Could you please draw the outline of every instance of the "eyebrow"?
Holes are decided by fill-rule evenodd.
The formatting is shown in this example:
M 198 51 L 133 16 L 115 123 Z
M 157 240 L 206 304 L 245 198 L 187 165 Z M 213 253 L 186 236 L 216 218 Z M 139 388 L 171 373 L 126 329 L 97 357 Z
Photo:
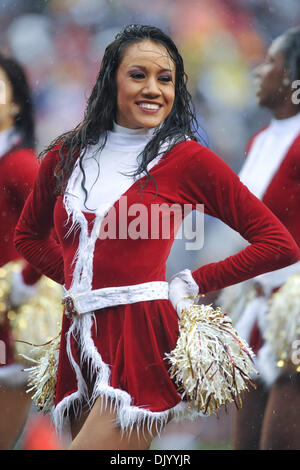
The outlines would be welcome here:
M 131 64 L 133 65 L 129 65 L 128 68 L 139 68 L 145 71 L 147 70 L 147 68 L 141 65 L 135 64 Z M 163 72 L 168 72 L 172 73 L 173 70 L 175 70 L 175 69 L 171 70 L 173 69 L 166 68 L 161 68 L 160 71 Z

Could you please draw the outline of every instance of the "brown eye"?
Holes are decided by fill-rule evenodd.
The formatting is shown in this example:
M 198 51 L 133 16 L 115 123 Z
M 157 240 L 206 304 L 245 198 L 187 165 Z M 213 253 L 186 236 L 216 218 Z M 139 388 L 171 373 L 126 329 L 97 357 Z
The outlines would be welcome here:
M 145 74 L 141 72 L 132 72 L 131 74 L 130 72 L 130 77 L 136 79 L 141 79 L 145 78 Z
M 168 82 L 172 81 L 172 77 L 169 75 L 164 75 L 162 76 L 161 77 L 160 75 L 159 80 L 164 82 Z

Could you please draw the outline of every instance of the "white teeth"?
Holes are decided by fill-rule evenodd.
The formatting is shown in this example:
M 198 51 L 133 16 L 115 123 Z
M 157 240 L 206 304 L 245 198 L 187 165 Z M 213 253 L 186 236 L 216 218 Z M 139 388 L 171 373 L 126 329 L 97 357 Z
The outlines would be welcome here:
M 139 106 L 140 107 L 148 109 L 152 109 L 154 110 L 159 109 L 159 105 L 155 104 L 145 103 L 140 103 Z

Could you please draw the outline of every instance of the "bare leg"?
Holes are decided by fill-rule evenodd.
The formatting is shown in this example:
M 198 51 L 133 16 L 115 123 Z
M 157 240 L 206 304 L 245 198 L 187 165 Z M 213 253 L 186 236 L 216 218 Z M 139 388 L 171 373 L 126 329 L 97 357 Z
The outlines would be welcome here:
M 0 450 L 9 450 L 13 448 L 23 429 L 31 406 L 31 399 L 24 389 L 20 388 L 9 388 L 0 386 Z
M 71 418 L 71 430 L 72 440 L 73 442 L 81 430 L 87 418 L 89 413 L 84 408 L 79 418 Z
M 121 429 L 115 424 L 116 414 L 110 411 L 109 404 L 101 413 L 101 398 L 98 398 L 90 412 L 81 419 L 81 422 L 73 422 L 72 427 L 72 435 L 76 436 L 70 446 L 68 450 L 146 450 L 150 447 L 153 437 L 147 430 L 138 432 L 134 427 L 130 435 L 126 433 L 122 434 Z
M 261 450 L 300 450 L 300 376 L 298 374 L 280 378 L 273 386 L 271 390 L 262 430 L 261 446 Z
M 246 392 L 243 398 L 243 407 L 239 410 L 234 410 L 233 423 L 233 431 L 232 444 L 234 450 L 255 450 L 259 449 L 259 445 L 262 425 L 266 406 L 268 398 L 268 394 L 262 386 L 258 385 L 257 389 Z

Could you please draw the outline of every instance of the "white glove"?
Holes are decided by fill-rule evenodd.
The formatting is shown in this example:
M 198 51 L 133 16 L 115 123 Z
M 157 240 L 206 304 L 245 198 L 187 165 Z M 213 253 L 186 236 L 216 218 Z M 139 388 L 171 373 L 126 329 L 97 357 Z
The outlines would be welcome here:
M 196 296 L 199 292 L 199 288 L 192 276 L 191 271 L 186 269 L 176 274 L 170 281 L 169 284 L 169 299 L 176 311 L 179 318 L 180 318 L 182 311 L 194 304 L 197 303 L 195 299 L 185 297 Z
M 14 272 L 12 275 L 12 287 L 10 296 L 9 300 L 12 307 L 18 307 L 29 300 L 33 297 L 37 290 L 37 285 L 28 285 L 24 283 L 23 277 L 21 272 Z

